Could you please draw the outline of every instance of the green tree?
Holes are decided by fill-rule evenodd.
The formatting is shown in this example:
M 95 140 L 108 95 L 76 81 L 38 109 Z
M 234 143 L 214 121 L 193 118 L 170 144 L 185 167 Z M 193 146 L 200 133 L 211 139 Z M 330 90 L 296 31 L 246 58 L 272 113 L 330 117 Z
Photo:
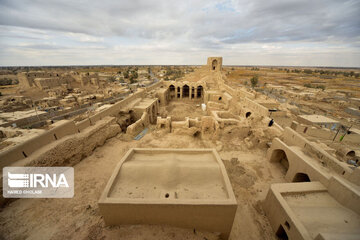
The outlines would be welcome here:
M 313 71 L 310 69 L 306 69 L 302 71 L 307 74 L 312 74 Z
M 131 76 L 135 79 L 139 78 L 138 77 L 138 74 L 136 69 L 135 71 L 133 71 L 131 72 Z
M 135 83 L 137 78 L 138 78 L 138 74 L 137 71 L 133 71 L 135 70 L 131 71 L 131 73 L 129 77 L 130 81 L 130 83 Z
M 252 88 L 254 88 L 258 83 L 258 76 L 256 75 L 254 76 L 250 79 L 250 80 Z

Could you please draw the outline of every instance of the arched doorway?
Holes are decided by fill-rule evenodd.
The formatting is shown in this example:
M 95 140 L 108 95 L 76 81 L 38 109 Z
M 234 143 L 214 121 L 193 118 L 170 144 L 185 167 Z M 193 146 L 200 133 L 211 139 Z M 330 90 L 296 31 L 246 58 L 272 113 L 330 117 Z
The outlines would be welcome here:
M 196 88 L 192 87 L 191 96 L 192 100 L 195 96 L 195 89 Z
M 308 175 L 304 173 L 297 173 L 294 177 L 292 182 L 309 182 L 311 181 Z
M 177 87 L 177 98 L 180 98 L 180 87 Z
M 251 116 L 251 112 L 246 112 L 246 116 L 245 114 L 246 118 L 247 118 Z
M 175 98 L 175 86 L 174 85 L 170 85 L 169 87 L 170 97 L 171 99 Z
M 217 60 L 216 59 L 212 61 L 212 70 L 216 70 L 217 64 Z
M 181 97 L 185 98 L 189 98 L 189 86 L 185 84 L 183 87 L 183 96 Z
M 288 236 L 284 229 L 282 225 L 281 224 L 276 232 L 276 235 L 279 240 L 287 240 L 288 238 Z
M 201 85 L 197 87 L 197 98 L 201 98 L 203 95 L 203 88 Z
M 286 173 L 289 168 L 289 163 L 288 159 L 284 150 L 280 149 L 277 149 L 273 151 L 270 159 L 271 162 L 279 162 L 286 174 Z

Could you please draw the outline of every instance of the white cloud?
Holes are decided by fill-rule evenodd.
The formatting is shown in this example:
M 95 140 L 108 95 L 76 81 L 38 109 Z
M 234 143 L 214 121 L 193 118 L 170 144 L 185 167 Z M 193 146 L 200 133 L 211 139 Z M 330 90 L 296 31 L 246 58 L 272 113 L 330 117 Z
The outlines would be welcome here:
M 91 35 L 80 33 L 75 33 L 69 32 L 64 34 L 78 41 L 83 42 L 88 42 L 92 43 L 97 42 L 103 42 L 104 40 L 104 38 L 102 37 L 91 36 Z
M 200 0 L 188 1 L 146 0 L 124 1 L 109 0 L 97 1 L 83 0 L 80 4 L 71 0 L 1 0 L 0 5 L 2 12 L 0 19 L 0 65 L 25 65 L 34 63 L 44 65 L 58 64 L 62 65 L 71 64 L 204 64 L 207 55 L 223 55 L 225 64 L 307 65 L 360 66 L 360 19 L 357 15 L 360 11 L 360 2 L 355 0 L 275 0 L 271 1 L 265 0 L 234 0 L 221 2 Z

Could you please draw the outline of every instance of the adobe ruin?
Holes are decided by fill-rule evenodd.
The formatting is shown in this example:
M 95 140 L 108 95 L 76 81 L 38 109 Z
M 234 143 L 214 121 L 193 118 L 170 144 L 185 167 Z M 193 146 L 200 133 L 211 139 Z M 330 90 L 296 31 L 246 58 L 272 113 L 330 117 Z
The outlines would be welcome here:
M 334 236 L 343 239 L 354 239 L 359 236 L 360 210 L 359 134 L 357 128 L 341 130 L 340 122 L 324 116 L 316 117 L 309 114 L 303 115 L 295 105 L 284 104 L 250 88 L 231 84 L 228 78 L 230 70 L 224 70 L 221 57 L 209 57 L 206 64 L 176 80 L 159 80 L 148 86 L 131 86 L 126 92 L 118 85 L 121 96 L 105 99 L 105 92 L 113 96 L 111 87 L 106 87 L 98 74 L 61 74 L 49 80 L 49 73 L 20 75 L 20 87 L 32 87 L 55 92 L 58 98 L 62 92 L 72 93 L 57 100 L 69 108 L 62 115 L 49 117 L 51 113 L 45 111 L 32 117 L 17 119 L 4 124 L 3 136 L 17 135 L 6 128 L 41 122 L 48 126 L 33 137 L 22 140 L 0 152 L 0 166 L 74 166 L 75 174 L 79 174 L 74 202 L 64 202 L 62 208 L 54 207 L 58 212 L 75 210 L 79 212 L 96 209 L 89 218 L 96 222 L 104 236 L 128 228 L 123 225 L 142 225 L 138 228 L 150 230 L 148 225 L 165 225 L 186 229 L 182 236 L 190 235 L 196 239 L 239 239 L 244 236 L 249 238 L 290 239 L 330 239 Z M 0 200 L 5 206 L 2 216 L 7 217 L 11 211 L 19 208 L 16 202 L 26 202 L 22 198 L 9 205 L 6 198 Z M 82 94 L 84 86 L 97 89 L 100 93 Z M 66 228 L 75 237 L 78 233 L 70 225 Z M 121 225 L 120 229 L 109 229 L 108 225 Z M 324 210 L 323 206 L 339 214 L 330 214 Z M 10 228 L 13 221 L 22 221 L 17 219 L 8 223 L 0 222 Z M 16 237 L 19 233 L 6 233 L 11 237 Z M 90 101 L 95 97 L 99 106 Z M 273 94 L 284 88 L 271 86 L 277 89 Z M 253 232 L 259 224 L 261 231 Z M 86 110 L 77 106 L 86 104 Z M 243 222 L 246 217 L 250 218 L 249 222 Z M 338 232 L 338 225 L 344 230 Z M 25 225 L 28 232 L 34 233 Z

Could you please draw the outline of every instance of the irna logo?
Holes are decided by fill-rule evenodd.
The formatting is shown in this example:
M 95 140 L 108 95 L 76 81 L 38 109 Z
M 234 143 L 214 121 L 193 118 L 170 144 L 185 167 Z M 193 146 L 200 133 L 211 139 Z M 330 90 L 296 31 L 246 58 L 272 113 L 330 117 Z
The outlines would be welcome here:
M 16 174 L 8 172 L 8 186 L 12 188 L 34 188 L 41 187 L 45 188 L 49 187 L 49 186 L 58 188 L 59 187 L 69 187 L 69 185 L 64 174 L 60 174 L 58 177 L 57 174 L 52 174 L 52 176 L 49 174 L 41 174 L 37 173 L 33 174 L 22 174 L 16 173 Z
M 70 167 L 3 167 L 3 197 L 6 198 L 72 198 L 74 195 L 74 168 Z

